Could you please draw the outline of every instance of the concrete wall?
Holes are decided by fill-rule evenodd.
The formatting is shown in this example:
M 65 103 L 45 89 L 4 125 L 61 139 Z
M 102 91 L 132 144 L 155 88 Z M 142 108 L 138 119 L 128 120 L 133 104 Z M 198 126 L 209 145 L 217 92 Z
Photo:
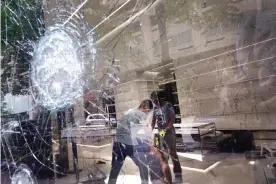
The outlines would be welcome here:
M 136 108 L 140 105 L 141 101 L 145 99 L 149 99 L 150 95 L 154 88 L 154 84 L 152 81 L 142 80 L 137 79 L 137 80 L 130 81 L 123 84 L 121 84 L 114 89 L 115 93 L 115 101 L 116 113 L 116 117 L 119 118 L 121 117 L 123 113 L 130 109 Z
M 275 40 L 266 41 L 271 37 L 273 38 L 275 34 L 272 28 L 276 23 L 272 21 L 258 24 L 259 19 L 265 20 L 263 16 L 268 12 L 258 13 L 256 20 L 257 22 L 258 31 L 265 30 L 269 32 L 269 37 L 255 38 L 250 41 L 244 37 L 249 37 L 250 30 L 246 26 L 240 30 L 239 36 L 234 39 L 238 44 L 232 45 L 227 42 L 220 41 L 219 45 L 225 46 L 209 51 L 203 52 L 174 60 L 176 78 L 181 114 L 184 119 L 191 116 L 196 116 L 195 121 L 200 122 L 215 122 L 218 129 L 254 129 L 259 130 L 272 129 L 276 129 L 275 116 L 276 118 L 276 109 L 275 96 L 276 88 L 275 83 L 276 77 L 275 56 Z M 259 52 L 261 48 L 266 48 L 265 51 Z M 262 44 L 256 44 L 258 40 Z

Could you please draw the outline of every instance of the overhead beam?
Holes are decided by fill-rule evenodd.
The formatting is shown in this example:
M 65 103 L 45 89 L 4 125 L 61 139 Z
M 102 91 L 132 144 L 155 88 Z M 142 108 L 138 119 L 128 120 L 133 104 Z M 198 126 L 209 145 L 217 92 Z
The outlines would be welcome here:
M 115 28 L 104 36 L 98 40 L 95 44 L 98 48 L 99 47 L 104 43 L 110 41 L 125 28 L 132 23 L 133 23 L 134 20 L 138 18 L 144 13 L 149 11 L 156 7 L 159 3 L 163 1 L 164 0 L 153 0 L 153 3 L 150 4 L 138 12 L 123 23 L 117 27 Z

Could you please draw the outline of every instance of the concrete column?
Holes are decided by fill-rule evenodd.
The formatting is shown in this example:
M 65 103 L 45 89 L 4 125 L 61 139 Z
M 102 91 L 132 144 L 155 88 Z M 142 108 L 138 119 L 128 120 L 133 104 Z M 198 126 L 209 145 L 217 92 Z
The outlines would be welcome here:
M 160 3 L 156 8 L 156 16 L 158 24 L 159 33 L 160 35 L 161 53 L 161 61 L 165 61 L 170 60 L 169 49 L 167 33 L 166 23 L 165 14 L 165 8 L 163 3 Z
M 262 8 L 263 0 L 256 0 L 257 10 L 260 10 L 258 11 L 262 10 Z
M 152 27 L 151 23 L 150 16 L 147 12 L 140 17 L 140 21 L 141 29 L 144 40 L 145 49 L 144 51 L 147 55 L 148 60 L 146 61 L 148 66 L 149 65 L 155 63 L 155 59 L 153 45 L 153 41 Z

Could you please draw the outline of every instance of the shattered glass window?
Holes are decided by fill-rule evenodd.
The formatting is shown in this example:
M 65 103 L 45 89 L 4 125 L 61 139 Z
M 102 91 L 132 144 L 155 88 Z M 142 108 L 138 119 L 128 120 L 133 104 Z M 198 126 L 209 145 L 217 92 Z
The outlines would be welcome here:
M 1 0 L 1 184 L 101 183 L 116 184 L 143 183 L 175 183 L 192 184 L 207 183 L 212 184 L 229 183 L 276 183 L 276 138 L 275 134 L 276 102 L 276 0 L 98 0 Z

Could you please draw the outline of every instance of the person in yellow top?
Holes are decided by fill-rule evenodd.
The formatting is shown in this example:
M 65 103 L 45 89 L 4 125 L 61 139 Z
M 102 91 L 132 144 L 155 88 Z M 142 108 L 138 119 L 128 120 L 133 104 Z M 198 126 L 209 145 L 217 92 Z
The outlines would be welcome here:
M 161 149 L 168 150 L 168 152 L 172 160 L 173 164 L 173 171 L 175 175 L 175 178 L 174 183 L 182 183 L 182 171 L 181 167 L 176 150 L 176 138 L 175 129 L 173 125 L 175 120 L 175 113 L 172 105 L 164 100 L 164 95 L 162 91 L 155 91 L 151 93 L 151 100 L 155 103 L 156 107 L 154 109 L 152 123 L 152 129 L 154 129 L 156 124 L 157 125 L 160 138 L 159 141 L 159 148 Z M 164 140 L 163 142 L 161 141 Z M 169 158 L 168 156 L 167 159 Z

